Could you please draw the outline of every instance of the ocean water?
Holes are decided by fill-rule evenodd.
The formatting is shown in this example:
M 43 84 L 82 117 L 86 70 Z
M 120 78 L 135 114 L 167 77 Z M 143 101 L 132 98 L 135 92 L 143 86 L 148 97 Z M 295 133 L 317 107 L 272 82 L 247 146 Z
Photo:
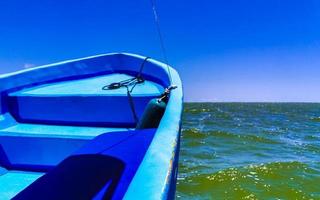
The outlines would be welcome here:
M 177 199 L 320 199 L 320 104 L 302 103 L 186 103 L 184 109 L 179 166 L 179 172 L 176 195 Z

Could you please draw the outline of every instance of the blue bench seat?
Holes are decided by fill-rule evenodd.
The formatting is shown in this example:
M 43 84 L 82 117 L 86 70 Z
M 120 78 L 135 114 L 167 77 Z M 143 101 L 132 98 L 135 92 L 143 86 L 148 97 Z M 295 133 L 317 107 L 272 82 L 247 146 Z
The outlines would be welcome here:
M 7 200 L 11 199 L 18 193 L 24 189 L 44 174 L 44 173 L 35 172 L 15 171 L 11 171 L 7 170 L 4 168 L 0 167 L 0 196 L 1 200 Z
M 121 88 L 113 90 L 102 90 L 102 86 L 132 78 L 134 76 L 118 73 L 113 74 L 103 75 L 89 78 L 52 83 L 45 84 L 9 93 L 8 100 L 9 111 L 17 121 L 27 123 L 36 123 L 74 125 L 117 127 L 135 127 L 135 122 L 127 94 L 126 88 Z M 137 85 L 131 94 L 137 115 L 141 116 L 148 102 L 153 98 L 157 97 L 162 94 L 165 88 L 154 82 L 147 81 Z
M 0 165 L 5 166 L 6 168 L 22 170 L 41 171 L 45 171 L 49 170 L 75 151 L 80 148 L 90 140 L 101 134 L 120 131 L 127 131 L 130 129 L 124 128 L 87 127 L 67 126 L 32 124 L 20 124 L 16 124 L 0 130 Z
M 49 200 L 62 199 L 116 199 L 122 199 L 142 160 L 154 136 L 156 129 L 147 129 L 143 130 L 139 130 L 119 132 L 115 132 L 108 134 L 103 134 L 97 137 L 85 145 L 72 155 L 64 160 L 56 167 L 34 182 L 20 193 L 15 196 L 15 200 L 22 200 L 26 199 L 39 200 L 45 199 Z

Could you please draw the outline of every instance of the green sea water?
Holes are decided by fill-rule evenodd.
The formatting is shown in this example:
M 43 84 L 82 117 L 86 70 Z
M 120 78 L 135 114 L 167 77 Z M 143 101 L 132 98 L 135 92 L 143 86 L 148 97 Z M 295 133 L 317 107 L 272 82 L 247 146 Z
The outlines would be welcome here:
M 320 104 L 302 103 L 187 103 L 184 108 L 183 125 L 181 141 L 181 148 L 179 162 L 179 170 L 176 199 L 320 199 Z

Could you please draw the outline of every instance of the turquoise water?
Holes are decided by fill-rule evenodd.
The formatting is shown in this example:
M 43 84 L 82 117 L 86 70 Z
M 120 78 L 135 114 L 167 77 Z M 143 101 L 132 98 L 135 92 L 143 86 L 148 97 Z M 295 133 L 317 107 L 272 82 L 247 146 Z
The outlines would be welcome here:
M 177 189 L 177 199 L 320 199 L 320 104 L 298 103 L 186 103 L 184 110 L 183 125 Z

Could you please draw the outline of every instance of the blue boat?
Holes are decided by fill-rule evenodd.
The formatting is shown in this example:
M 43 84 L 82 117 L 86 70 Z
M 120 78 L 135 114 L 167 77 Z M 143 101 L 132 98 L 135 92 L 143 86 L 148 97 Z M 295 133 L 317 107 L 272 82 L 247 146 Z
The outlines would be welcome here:
M 107 199 L 174 199 L 176 184 L 183 99 L 182 85 L 178 73 L 168 65 L 146 57 L 125 53 L 112 53 L 71 60 L 24 70 L 8 74 L 0 75 L 0 199 Z

